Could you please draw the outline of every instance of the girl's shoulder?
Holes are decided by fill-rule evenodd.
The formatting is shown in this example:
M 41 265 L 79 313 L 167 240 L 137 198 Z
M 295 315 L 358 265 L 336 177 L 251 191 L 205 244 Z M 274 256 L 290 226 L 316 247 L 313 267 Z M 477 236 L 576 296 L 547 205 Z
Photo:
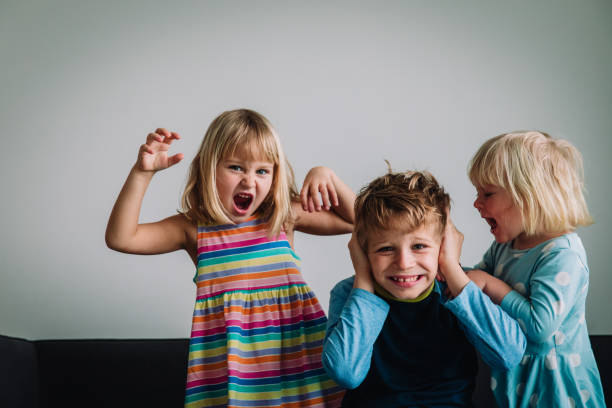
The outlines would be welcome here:
M 528 252 L 541 257 L 576 256 L 581 258 L 586 256 L 586 251 L 579 236 L 574 232 L 564 234 L 541 243 L 534 247 L 529 249 Z

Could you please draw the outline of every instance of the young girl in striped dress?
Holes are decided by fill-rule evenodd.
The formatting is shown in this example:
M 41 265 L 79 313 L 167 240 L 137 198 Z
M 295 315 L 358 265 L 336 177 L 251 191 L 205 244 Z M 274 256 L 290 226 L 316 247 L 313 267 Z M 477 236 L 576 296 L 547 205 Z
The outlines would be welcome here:
M 196 266 L 197 295 L 192 323 L 185 402 L 185 407 L 324 407 L 341 405 L 342 391 L 325 373 L 320 359 L 327 320 L 318 301 L 300 273 L 300 259 L 293 250 L 293 230 L 322 235 L 348 233 L 352 231 L 354 194 L 329 168 L 315 167 L 307 174 L 300 196 L 296 191 L 291 168 L 284 155 L 277 134 L 266 118 L 251 110 L 241 109 L 223 113 L 212 122 L 191 165 L 187 184 L 182 199 L 182 212 L 154 223 L 138 224 L 141 201 L 154 173 L 176 164 L 183 158 L 183 154 L 167 155 L 170 144 L 181 137 L 176 133 L 161 128 L 149 134 L 127 179 L 110 216 L 106 236 L 108 246 L 118 251 L 141 254 L 156 254 L 185 249 Z

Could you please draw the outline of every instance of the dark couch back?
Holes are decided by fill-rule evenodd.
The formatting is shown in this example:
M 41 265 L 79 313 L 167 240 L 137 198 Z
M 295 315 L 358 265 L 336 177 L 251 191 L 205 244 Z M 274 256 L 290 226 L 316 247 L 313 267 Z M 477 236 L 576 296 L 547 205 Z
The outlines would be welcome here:
M 0 336 L 0 407 L 21 408 L 39 407 L 39 381 L 37 356 L 35 344 L 26 340 L 4 336 Z
M 32 341 L 0 336 L 0 408 L 68 408 L 77 407 L 100 408 L 144 407 L 181 408 L 183 403 L 188 347 L 188 339 L 98 340 L 54 340 Z M 612 335 L 602 336 L 591 336 L 591 343 L 597 360 L 608 405 L 610 400 L 612 373 Z M 474 401 L 476 408 L 489 408 L 495 405 L 490 389 L 490 373 L 488 367 L 480 362 Z

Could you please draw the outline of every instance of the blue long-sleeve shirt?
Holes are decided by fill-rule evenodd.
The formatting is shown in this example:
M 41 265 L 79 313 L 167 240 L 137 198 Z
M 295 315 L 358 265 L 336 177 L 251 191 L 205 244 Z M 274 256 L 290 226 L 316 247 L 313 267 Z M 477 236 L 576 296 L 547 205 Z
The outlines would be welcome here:
M 450 402 L 469 405 L 476 368 L 474 348 L 479 351 L 484 361 L 493 367 L 507 369 L 519 363 L 527 342 L 517 323 L 502 310 L 492 304 L 490 299 L 471 281 L 455 299 L 449 300 L 443 294 L 444 287 L 436 282 L 432 293 L 420 302 L 410 303 L 387 299 L 360 289 L 353 289 L 354 278 L 348 278 L 337 284 L 331 292 L 329 318 L 323 353 L 323 364 L 330 377 L 347 389 L 366 389 L 348 405 L 379 403 L 383 402 L 387 405 L 418 403 L 423 404 L 428 397 L 428 405 Z M 345 402 L 352 396 L 349 390 Z
M 590 344 L 585 316 L 585 306 L 589 282 L 589 270 L 586 253 L 581 240 L 576 233 L 568 233 L 539 244 L 532 248 L 520 250 L 512 248 L 512 242 L 501 244 L 494 242 L 476 267 L 502 280 L 513 288 L 502 300 L 500 308 L 516 319 L 523 329 L 528 342 L 525 354 L 521 363 L 510 370 L 492 369 L 491 387 L 499 405 L 512 407 L 547 406 L 604 407 L 605 403 L 600 376 Z

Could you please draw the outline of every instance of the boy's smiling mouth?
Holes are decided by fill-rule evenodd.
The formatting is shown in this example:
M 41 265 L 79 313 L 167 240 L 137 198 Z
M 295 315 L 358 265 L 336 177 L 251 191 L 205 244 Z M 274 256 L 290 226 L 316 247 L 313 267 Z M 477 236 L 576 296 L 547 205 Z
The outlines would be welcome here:
M 400 276 L 392 276 L 388 278 L 395 284 L 401 287 L 411 287 L 423 277 L 423 275 L 404 275 Z

